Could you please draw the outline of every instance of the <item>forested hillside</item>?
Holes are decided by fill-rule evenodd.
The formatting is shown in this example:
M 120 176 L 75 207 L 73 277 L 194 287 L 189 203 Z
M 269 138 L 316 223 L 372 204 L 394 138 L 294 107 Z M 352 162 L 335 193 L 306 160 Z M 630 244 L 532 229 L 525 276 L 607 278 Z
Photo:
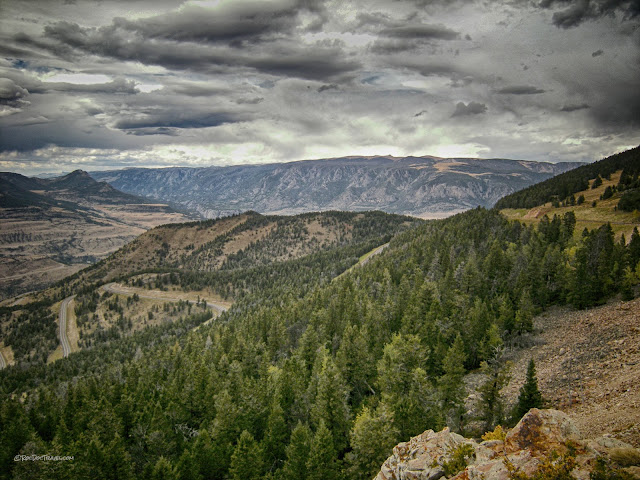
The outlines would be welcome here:
M 56 320 L 61 300 L 75 294 L 75 307 L 80 347 L 93 346 L 127 336 L 145 326 L 177 320 L 191 313 L 192 307 L 186 302 L 176 305 L 163 304 L 162 297 L 156 301 L 132 302 L 132 298 L 113 298 L 100 286 L 117 278 L 132 287 L 178 290 L 174 296 L 186 291 L 202 290 L 207 296 L 233 302 L 250 295 L 251 302 L 264 302 L 270 298 L 295 292 L 301 295 L 314 286 L 326 283 L 356 263 L 360 257 L 386 242 L 395 234 L 422 220 L 377 212 L 354 213 L 326 212 L 287 217 L 265 216 L 249 212 L 245 214 L 221 219 L 157 227 L 145 233 L 106 259 L 63 281 L 54 287 L 32 296 L 39 301 L 24 306 L 22 302 L 0 308 L 1 347 L 7 348 L 14 362 L 24 368 L 52 360 L 51 354 L 58 348 Z M 145 304 L 150 312 L 143 311 Z
M 571 202 L 571 197 L 577 193 L 592 186 L 596 188 L 603 178 L 608 178 L 617 171 L 624 171 L 617 187 L 620 191 L 627 190 L 623 197 L 621 209 L 632 211 L 640 207 L 640 194 L 638 190 L 640 183 L 638 179 L 640 172 L 640 145 L 638 147 L 616 154 L 596 162 L 585 165 L 558 175 L 504 197 L 495 204 L 495 209 L 516 208 L 531 208 L 550 202 Z M 572 201 L 575 206 L 576 197 Z M 590 182 L 595 179 L 595 184 Z
M 374 211 L 358 213 L 329 211 L 303 214 L 294 216 L 264 216 L 254 212 L 249 212 L 224 218 L 176 225 L 172 224 L 159 227 L 145 233 L 104 261 L 88 269 L 83 275 L 93 282 L 152 269 L 159 270 L 174 269 L 184 271 L 209 272 L 221 270 L 234 270 L 272 264 L 294 259 L 333 248 L 371 242 L 372 248 L 386 242 L 397 231 L 419 221 L 414 218 Z
M 329 282 L 332 262 L 340 258 L 335 249 L 279 264 L 203 273 L 176 270 L 165 278 L 187 289 L 209 284 L 221 292 L 243 286 L 234 307 L 212 322 L 190 331 L 188 327 L 202 323 L 193 317 L 114 341 L 110 345 L 83 351 L 48 367 L 40 366 L 24 371 L 13 367 L 0 372 L 0 475 L 4 478 L 45 478 L 314 479 L 373 478 L 393 445 L 427 429 L 447 426 L 470 434 L 472 420 L 481 420 L 486 429 L 510 419 L 499 395 L 503 373 L 501 346 L 519 344 L 532 327 L 533 314 L 551 305 L 569 303 L 582 308 L 600 303 L 616 293 L 633 298 L 640 252 L 640 234 L 634 233 L 629 244 L 616 242 L 609 224 L 574 237 L 575 217 L 569 213 L 533 227 L 509 221 L 499 213 L 479 208 L 444 220 L 417 225 L 392 239 L 387 249 L 362 266 Z M 467 371 L 481 367 L 488 377 L 480 392 L 482 408 L 478 418 L 466 417 L 462 379 Z M 73 462 L 12 462 L 15 454 L 44 453 L 75 456 Z

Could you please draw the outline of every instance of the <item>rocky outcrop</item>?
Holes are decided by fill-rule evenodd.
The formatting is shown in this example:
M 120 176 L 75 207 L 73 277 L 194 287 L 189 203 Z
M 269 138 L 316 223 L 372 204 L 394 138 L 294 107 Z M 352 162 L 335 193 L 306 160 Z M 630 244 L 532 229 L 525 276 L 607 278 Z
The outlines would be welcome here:
M 431 429 L 393 448 L 393 453 L 384 463 L 375 480 L 434 480 L 445 478 L 460 480 L 510 480 L 509 470 L 527 475 L 531 475 L 554 455 L 571 455 L 575 462 L 572 474 L 577 480 L 587 480 L 599 457 L 614 459 L 616 451 L 624 450 L 634 453 L 640 452 L 623 442 L 606 436 L 590 440 L 581 438 L 580 433 L 569 417 L 561 411 L 532 409 L 520 421 L 502 440 L 490 440 L 479 443 L 452 432 L 448 428 L 436 433 Z M 627 467 L 627 473 L 634 474 L 634 466 L 620 465 Z

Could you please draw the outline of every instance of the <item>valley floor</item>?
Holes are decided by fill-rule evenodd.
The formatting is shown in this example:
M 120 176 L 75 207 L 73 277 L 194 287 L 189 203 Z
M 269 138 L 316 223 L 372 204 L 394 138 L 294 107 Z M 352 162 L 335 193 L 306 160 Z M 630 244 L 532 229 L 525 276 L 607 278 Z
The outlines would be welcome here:
M 530 358 L 535 360 L 540 390 L 550 406 L 564 411 L 572 417 L 586 438 L 607 434 L 640 448 L 640 298 L 627 302 L 615 301 L 603 306 L 581 311 L 574 311 L 567 308 L 556 308 L 536 318 L 534 346 L 514 353 L 511 384 L 506 387 L 504 392 L 510 402 L 514 402 L 525 376 L 526 369 Z

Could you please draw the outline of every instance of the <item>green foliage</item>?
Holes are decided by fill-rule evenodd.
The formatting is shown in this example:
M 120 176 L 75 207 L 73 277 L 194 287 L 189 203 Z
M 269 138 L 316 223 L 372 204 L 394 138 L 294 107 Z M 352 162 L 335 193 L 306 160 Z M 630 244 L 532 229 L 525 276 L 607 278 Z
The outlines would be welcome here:
M 603 457 L 597 457 L 594 467 L 590 474 L 589 479 L 592 480 L 632 480 L 636 477 L 622 470 L 620 470 L 614 467 Z
M 466 371 L 464 367 L 466 356 L 464 352 L 464 344 L 461 336 L 459 333 L 449 349 L 443 361 L 443 368 L 444 374 L 438 379 L 438 391 L 444 415 L 447 423 L 451 428 L 460 429 L 461 425 L 461 418 L 465 411 L 464 402 L 466 395 L 464 387 L 463 378 Z
M 636 188 L 635 189 L 627 190 L 623 192 L 617 206 L 619 210 L 630 212 L 640 210 L 640 189 Z
M 455 475 L 465 469 L 470 461 L 474 458 L 475 452 L 472 445 L 464 443 L 459 445 L 447 454 L 450 456 L 450 460 L 445 461 L 442 466 L 445 474 L 448 477 Z
M 305 425 L 299 422 L 293 430 L 291 434 L 291 438 L 290 442 L 286 448 L 286 460 L 282 469 L 281 474 L 282 480 L 297 480 L 305 477 L 307 470 L 307 463 L 309 455 L 312 435 L 310 429 Z
M 305 477 L 310 480 L 338 480 L 342 478 L 339 464 L 334 447 L 334 440 L 329 430 L 323 422 L 321 422 L 313 438 L 306 466 L 307 470 Z
M 603 182 L 603 181 L 600 175 L 597 175 L 593 182 L 592 183 L 591 188 L 594 189 L 595 189 L 601 186 Z
M 485 425 L 485 430 L 489 430 L 505 420 L 504 403 L 500 393 L 503 388 L 507 385 L 510 379 L 509 373 L 510 367 L 510 363 L 505 363 L 502 358 L 502 350 L 496 350 L 491 358 L 482 363 L 481 370 L 486 376 L 486 381 L 479 387 L 481 417 Z
M 498 440 L 504 441 L 506 437 L 506 433 L 503 429 L 501 425 L 497 425 L 493 431 L 489 431 L 482 435 L 482 437 L 481 437 L 483 441 Z
M 231 457 L 231 462 L 229 472 L 232 480 L 257 480 L 261 478 L 262 474 L 262 454 L 257 443 L 251 433 L 244 430 L 241 434 Z
M 544 459 L 537 469 L 532 475 L 528 475 L 519 471 L 506 456 L 503 462 L 509 473 L 509 480 L 576 480 L 571 473 L 576 467 L 575 449 L 569 444 L 567 453 L 560 455 L 553 451 Z
M 350 478 L 356 479 L 365 478 L 373 478 L 379 470 L 381 465 L 391 454 L 393 448 L 400 439 L 398 431 L 394 426 L 393 413 L 385 403 L 381 403 L 373 412 L 366 405 L 356 417 L 350 437 L 351 452 L 346 456 L 349 466 L 348 471 Z
M 541 393 L 538 388 L 538 383 L 536 375 L 535 364 L 534 360 L 530 359 L 527 370 L 525 383 L 521 387 L 517 402 L 514 408 L 513 418 L 518 420 L 528 412 L 532 408 L 542 408 L 544 401 Z

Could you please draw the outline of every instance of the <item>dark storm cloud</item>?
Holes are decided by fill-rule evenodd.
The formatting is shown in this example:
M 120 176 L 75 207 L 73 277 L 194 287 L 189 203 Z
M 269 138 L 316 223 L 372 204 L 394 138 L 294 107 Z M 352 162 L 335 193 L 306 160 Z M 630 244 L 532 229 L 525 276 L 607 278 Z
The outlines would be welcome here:
M 521 85 L 516 85 L 512 86 L 508 86 L 500 89 L 495 92 L 499 94 L 520 95 L 529 95 L 540 94 L 545 92 L 545 90 L 533 86 Z
M 125 61 L 135 61 L 148 65 L 158 65 L 170 69 L 190 70 L 208 73 L 222 73 L 229 68 L 247 68 L 279 76 L 290 76 L 309 79 L 330 79 L 357 70 L 361 65 L 358 61 L 346 58 L 341 45 L 318 43 L 311 45 L 290 42 L 276 41 L 254 48 L 239 49 L 222 45 L 218 46 L 175 41 L 166 39 L 151 39 L 123 30 L 117 21 L 107 27 L 95 28 L 85 28 L 73 23 L 62 21 L 45 27 L 44 33 L 46 38 L 53 41 L 50 49 L 55 52 L 60 44 L 71 49 L 75 52 L 95 55 Z
M 273 3 L 269 2 L 237 3 L 233 2 L 215 10 L 196 5 L 189 5 L 178 11 L 130 22 L 123 18 L 116 18 L 113 23 L 116 28 L 133 32 L 145 38 L 165 39 L 183 42 L 222 42 L 240 45 L 243 41 L 257 42 L 274 35 L 290 33 L 298 23 L 298 5 L 292 2 Z
M 452 117 L 482 114 L 487 111 L 487 106 L 484 104 L 472 101 L 467 104 L 461 102 L 457 103 L 454 113 L 453 112 Z
M 560 111 L 565 112 L 572 112 L 591 108 L 588 104 L 584 103 L 582 104 L 577 104 L 579 105 L 572 104 L 566 105 L 561 108 Z
M 173 128 L 186 129 L 215 127 L 220 125 L 242 121 L 242 119 L 236 114 L 212 112 L 177 111 L 168 109 L 160 112 L 151 112 L 143 116 L 130 118 L 123 118 L 115 122 L 114 127 L 121 130 L 151 129 L 164 128 Z
M 637 93 L 638 89 L 637 83 L 625 83 L 614 85 L 600 98 L 598 102 L 593 104 L 589 114 L 601 128 L 611 131 L 619 131 L 626 128 L 636 128 L 640 127 L 640 97 Z
M 321 93 L 328 90 L 335 90 L 339 89 L 339 86 L 337 84 L 333 83 L 334 84 L 326 84 L 321 86 L 317 89 L 318 93 Z
M 575 27 L 588 20 L 593 20 L 608 15 L 621 14 L 622 18 L 627 19 L 632 19 L 640 16 L 640 2 L 637 0 L 542 0 L 539 5 L 544 8 L 567 7 L 563 10 L 555 12 L 552 18 L 553 24 L 562 28 L 570 28 Z

